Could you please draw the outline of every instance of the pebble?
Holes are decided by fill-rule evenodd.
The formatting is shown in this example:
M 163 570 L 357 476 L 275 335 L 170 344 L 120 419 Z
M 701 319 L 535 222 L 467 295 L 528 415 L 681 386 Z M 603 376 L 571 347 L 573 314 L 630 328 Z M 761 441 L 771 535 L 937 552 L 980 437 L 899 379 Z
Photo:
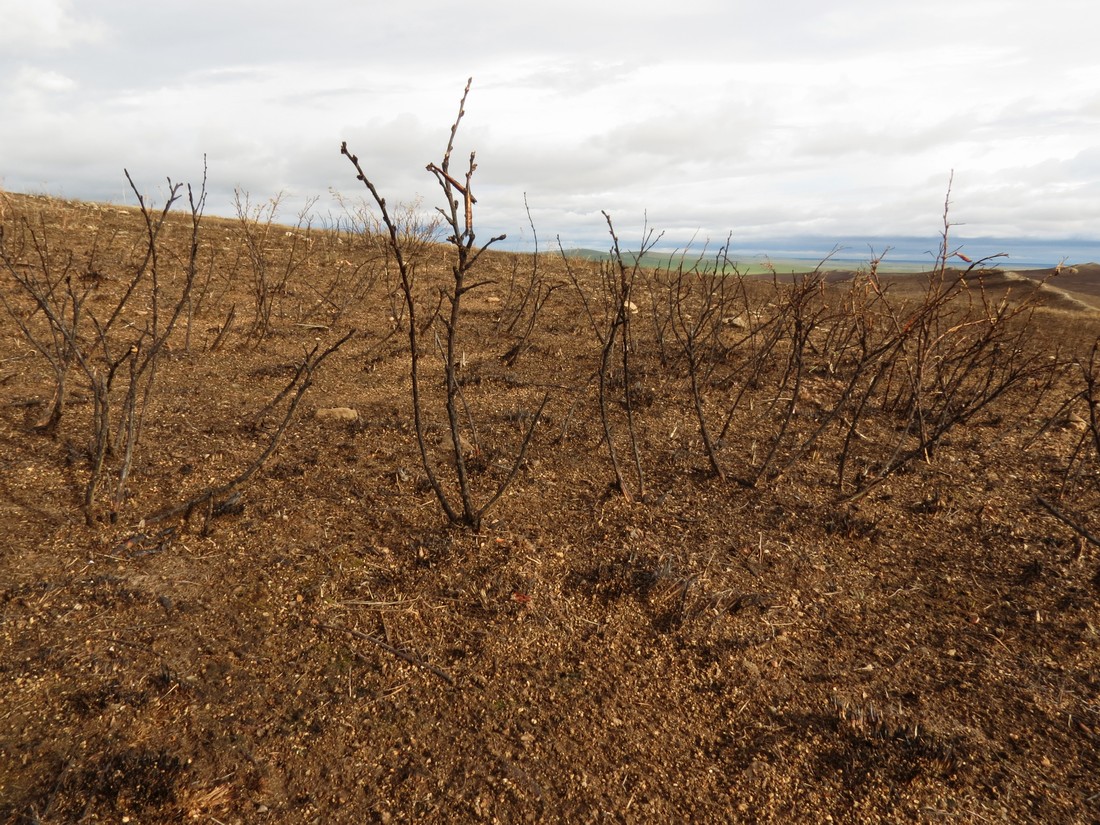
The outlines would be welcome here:
M 317 409 L 314 416 L 319 422 L 326 423 L 352 423 L 358 421 L 359 415 L 357 410 L 347 407 L 333 407 Z

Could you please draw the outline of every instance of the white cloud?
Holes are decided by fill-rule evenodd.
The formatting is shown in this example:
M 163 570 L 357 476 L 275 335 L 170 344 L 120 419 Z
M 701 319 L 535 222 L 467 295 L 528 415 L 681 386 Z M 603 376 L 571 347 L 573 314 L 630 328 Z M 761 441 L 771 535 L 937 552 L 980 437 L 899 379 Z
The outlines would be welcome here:
M 24 66 L 17 71 L 11 93 L 26 96 L 36 97 L 40 95 L 50 95 L 68 92 L 76 89 L 77 83 L 71 77 L 56 71 L 28 66 Z
M 78 19 L 72 13 L 73 3 L 69 0 L 0 0 L 0 20 L 4 21 L 0 29 L 0 46 L 13 51 L 32 53 L 42 49 L 64 49 L 79 43 L 96 42 L 105 35 L 105 26 L 96 20 Z

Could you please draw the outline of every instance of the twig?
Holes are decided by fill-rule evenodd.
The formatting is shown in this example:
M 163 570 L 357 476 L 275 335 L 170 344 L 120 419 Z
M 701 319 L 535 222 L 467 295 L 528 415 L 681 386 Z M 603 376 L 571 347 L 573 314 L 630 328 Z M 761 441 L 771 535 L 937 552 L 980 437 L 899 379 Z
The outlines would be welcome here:
M 161 521 L 182 514 L 187 519 L 200 507 L 208 505 L 208 514 L 215 515 L 215 500 L 230 493 L 243 486 L 266 462 L 281 442 L 282 437 L 292 420 L 299 404 L 306 391 L 312 386 L 313 374 L 325 359 L 335 352 L 358 331 L 353 329 L 315 358 L 316 348 L 307 356 L 294 379 L 304 377 L 290 401 L 283 420 L 271 437 L 266 448 L 253 462 L 235 477 L 218 486 L 210 487 L 183 503 L 158 512 L 145 518 L 146 523 Z M 287 393 L 289 386 L 283 393 Z
M 440 668 L 427 662 L 415 655 L 399 649 L 378 638 L 354 629 L 345 626 L 322 623 L 320 627 L 333 631 L 346 633 L 356 638 L 371 642 L 378 647 L 405 661 L 429 672 L 453 686 L 455 682 L 452 676 Z
M 1100 539 L 1093 534 L 1084 527 L 1076 522 L 1041 496 L 1037 496 L 1036 501 L 1053 516 L 1095 546 L 1100 547 Z
M 231 306 L 225 321 L 209 349 L 211 353 L 217 352 L 223 344 L 225 339 L 231 328 L 235 319 L 235 304 Z
M 426 167 L 427 171 L 443 176 L 452 186 L 465 196 L 467 195 L 467 189 L 458 181 L 452 176 L 433 163 L 429 163 Z M 477 200 L 471 195 L 469 195 L 471 204 L 476 204 Z

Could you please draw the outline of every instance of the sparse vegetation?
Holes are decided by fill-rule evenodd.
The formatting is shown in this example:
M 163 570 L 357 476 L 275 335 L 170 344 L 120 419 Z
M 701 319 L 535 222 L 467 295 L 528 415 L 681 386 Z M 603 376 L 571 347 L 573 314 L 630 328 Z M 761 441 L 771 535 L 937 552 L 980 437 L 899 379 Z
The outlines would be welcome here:
M 0 822 L 135 821 L 593 821 L 613 813 L 640 821 L 932 820 L 1089 821 L 1097 807 L 1093 778 L 1099 774 L 1100 423 L 1100 266 L 1079 266 L 1075 283 L 1097 282 L 1056 306 L 1044 272 L 1006 278 L 989 262 L 965 262 L 950 245 L 946 213 L 941 254 L 929 273 L 895 274 L 881 255 L 857 271 L 746 275 L 722 249 L 647 266 L 650 233 L 636 257 L 621 247 L 609 216 L 611 255 L 603 261 L 498 252 L 475 235 L 474 156 L 457 177 L 450 165 L 465 95 L 440 164 L 428 167 L 444 198 L 438 217 L 387 204 L 347 147 L 376 212 L 343 199 L 341 222 L 285 227 L 250 205 L 233 221 L 203 216 L 203 194 L 170 185 L 167 203 L 129 208 L 0 195 L 0 529 Z

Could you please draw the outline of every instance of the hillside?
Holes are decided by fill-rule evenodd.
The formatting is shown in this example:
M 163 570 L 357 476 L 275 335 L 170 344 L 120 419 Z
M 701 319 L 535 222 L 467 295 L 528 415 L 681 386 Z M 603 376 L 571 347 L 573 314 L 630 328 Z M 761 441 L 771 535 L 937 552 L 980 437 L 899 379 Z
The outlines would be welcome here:
M 396 265 L 379 236 L 280 226 L 263 219 L 193 221 L 184 200 L 169 214 L 0 193 L 0 387 L 0 822 L 640 822 L 940 821 L 1085 822 L 1100 818 L 1100 425 L 1092 415 L 1100 398 L 1096 265 L 1058 275 L 990 273 L 727 279 L 486 252 L 458 314 L 453 417 L 444 396 L 451 251 L 412 231 L 405 250 L 414 264 L 424 459 L 412 416 L 409 325 Z M 462 513 L 452 420 L 474 506 L 505 490 L 474 529 L 445 517 L 440 494 Z

